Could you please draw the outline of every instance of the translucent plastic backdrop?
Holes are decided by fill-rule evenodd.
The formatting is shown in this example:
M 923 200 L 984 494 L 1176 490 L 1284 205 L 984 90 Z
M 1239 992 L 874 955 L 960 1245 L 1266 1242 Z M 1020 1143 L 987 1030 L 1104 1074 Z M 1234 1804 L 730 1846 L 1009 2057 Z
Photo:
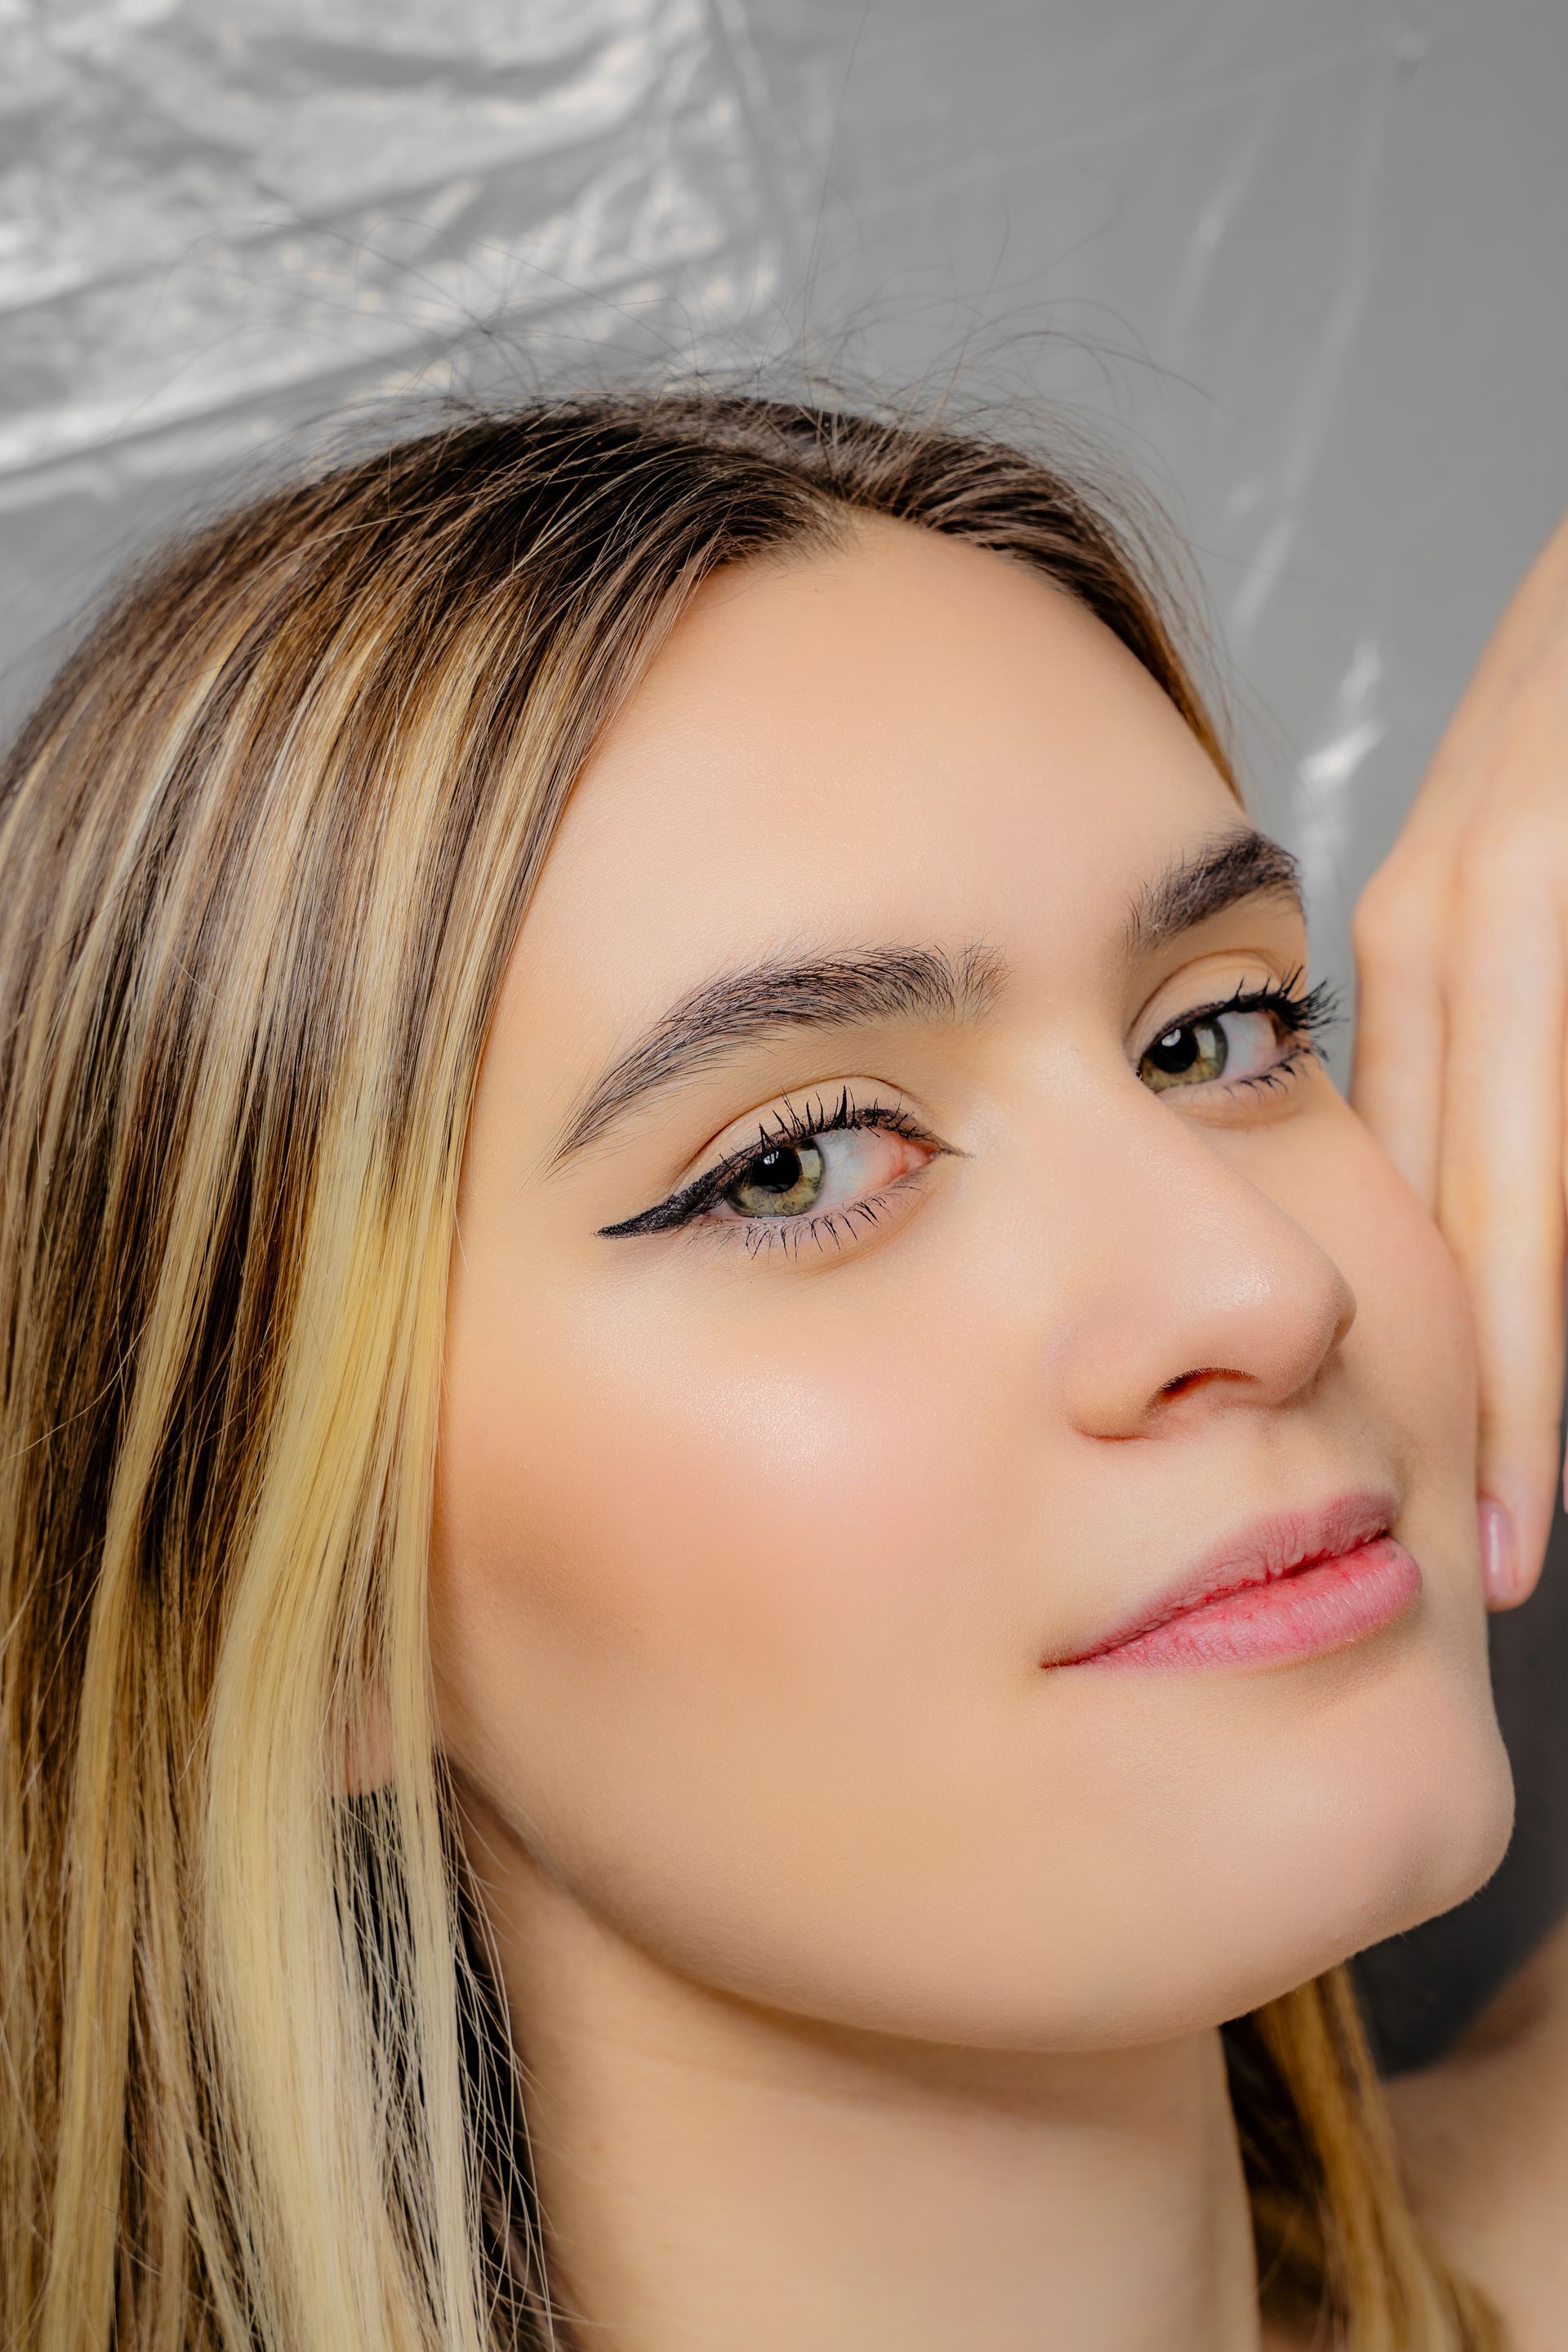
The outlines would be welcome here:
M 618 362 L 823 363 L 890 383 L 931 374 L 971 395 L 1052 396 L 1106 421 L 1196 542 L 1243 697 L 1244 737 L 1258 803 L 1303 853 L 1327 932 L 1383 847 L 1491 615 L 1567 492 L 1568 7 L 1554 0 L 14 0 L 0 8 L 0 625 L 10 702 L 46 657 L 41 642 L 127 546 L 200 502 L 310 420 L 387 390 L 502 382 L 519 362 L 551 383 Z
M 58 630 L 129 550 L 293 448 L 314 421 L 396 393 L 707 363 L 793 380 L 805 363 L 894 387 L 924 377 L 980 400 L 1054 399 L 1104 425 L 1194 542 L 1239 692 L 1245 756 L 1258 811 L 1303 854 L 1323 960 L 1342 970 L 1347 908 L 1385 845 L 1503 596 L 1568 498 L 1568 8 L 1563 0 L 0 0 L 0 688 L 13 714 L 58 646 Z M 1568 1822 L 1514 1868 L 1526 1912 L 1568 1900 Z M 1495 1932 L 1468 1984 L 1497 1969 Z M 1561 1743 L 1538 1769 L 1568 1782 Z

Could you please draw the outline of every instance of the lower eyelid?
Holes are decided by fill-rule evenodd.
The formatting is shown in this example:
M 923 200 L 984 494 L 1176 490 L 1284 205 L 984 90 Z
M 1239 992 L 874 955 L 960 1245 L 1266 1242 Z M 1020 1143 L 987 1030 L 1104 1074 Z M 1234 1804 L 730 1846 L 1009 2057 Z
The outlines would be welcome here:
M 934 1146 L 920 1167 L 907 1171 L 874 1192 L 828 1210 L 795 1218 L 717 1217 L 707 1212 L 699 1213 L 685 1228 L 688 1236 L 710 1235 L 725 1247 L 739 1244 L 753 1255 L 782 1245 L 793 1250 L 820 1239 L 824 1232 L 839 1223 L 851 1230 L 837 1236 L 837 1247 L 847 1250 L 858 1237 L 855 1228 L 868 1237 L 900 1195 L 913 1192 L 932 1166 L 947 1153 Z M 831 1237 L 823 1246 L 831 1249 L 836 1245 Z
M 1234 1080 L 1221 1080 L 1211 1089 L 1215 1093 L 1244 1093 L 1252 1089 L 1266 1088 L 1282 1077 L 1289 1079 L 1301 1067 L 1317 1063 L 1320 1058 L 1310 1038 L 1298 1036 L 1287 1042 L 1278 1057 L 1264 1069 Z M 1190 1092 L 1195 1095 L 1211 1090 L 1193 1087 Z

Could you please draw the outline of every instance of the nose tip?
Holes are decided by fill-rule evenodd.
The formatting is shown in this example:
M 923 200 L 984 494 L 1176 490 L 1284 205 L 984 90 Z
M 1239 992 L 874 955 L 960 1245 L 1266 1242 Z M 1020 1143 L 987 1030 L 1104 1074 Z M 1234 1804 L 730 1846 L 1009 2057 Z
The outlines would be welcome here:
M 1090 1287 L 1063 1363 L 1069 1414 L 1085 1433 L 1116 1437 L 1174 1432 L 1210 1413 L 1242 1407 L 1279 1407 L 1303 1397 L 1331 1361 L 1355 1319 L 1355 1297 L 1341 1271 L 1316 1240 L 1281 1205 L 1205 1149 L 1200 1183 L 1151 1189 L 1131 1213 L 1119 1217 L 1110 1264 Z

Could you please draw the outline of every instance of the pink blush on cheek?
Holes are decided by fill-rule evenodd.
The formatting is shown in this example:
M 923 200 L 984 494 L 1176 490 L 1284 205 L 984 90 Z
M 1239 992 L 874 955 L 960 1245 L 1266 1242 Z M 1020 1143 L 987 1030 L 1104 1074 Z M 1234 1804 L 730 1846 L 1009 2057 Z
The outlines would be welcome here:
M 463 1501 L 461 1540 L 451 1547 L 465 1574 L 488 1591 L 487 1616 L 524 1622 L 584 1655 L 667 1661 L 677 1678 L 706 1666 L 767 1678 L 795 1666 L 814 1676 L 841 1671 L 855 1678 L 934 1610 L 948 1637 L 957 1557 L 974 1541 L 974 1501 L 988 1467 L 967 1453 L 963 1430 L 930 1428 L 932 1398 L 909 1396 L 904 1380 L 792 1382 L 774 1370 L 718 1380 L 642 1384 L 611 1413 L 605 1383 L 584 1381 L 574 1399 L 558 1383 L 546 1404 L 547 1430 L 526 1411 L 485 1412 L 468 1420 L 465 1444 L 449 1455 L 451 1491 Z

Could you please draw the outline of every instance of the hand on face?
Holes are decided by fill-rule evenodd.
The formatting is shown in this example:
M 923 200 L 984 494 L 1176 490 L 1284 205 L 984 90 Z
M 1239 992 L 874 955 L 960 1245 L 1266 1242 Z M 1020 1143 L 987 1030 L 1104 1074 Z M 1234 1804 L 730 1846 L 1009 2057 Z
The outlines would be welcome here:
M 1498 626 L 1389 856 L 1362 896 L 1354 930 L 1361 988 L 1352 1100 L 1444 1231 L 1461 1270 L 1473 1311 L 1479 1372 L 1479 1493 L 1486 1538 L 1488 1600 L 1499 1609 L 1528 1598 L 1539 1574 L 1553 1507 L 1563 1384 L 1568 1042 L 1568 520 L 1540 555 Z
M 1172 704 L 1102 625 L 1016 563 L 892 524 L 867 527 L 845 553 L 721 577 L 705 589 L 589 765 L 529 913 L 489 1042 L 467 1148 L 450 1311 L 431 1602 L 437 1694 L 446 1748 L 500 1873 L 543 1884 L 670 1969 L 778 2009 L 942 2040 L 1053 2047 L 1148 2037 L 1233 2014 L 1468 1891 L 1497 1860 L 1509 1802 L 1486 1684 L 1472 1492 L 1474 1376 L 1458 1281 L 1435 1229 L 1316 1063 L 1300 919 L 1279 855 L 1257 838 Z M 1205 1597 L 1332 1554 L 1325 1569 L 1183 1617 L 1180 1640 L 1130 1641 Z

